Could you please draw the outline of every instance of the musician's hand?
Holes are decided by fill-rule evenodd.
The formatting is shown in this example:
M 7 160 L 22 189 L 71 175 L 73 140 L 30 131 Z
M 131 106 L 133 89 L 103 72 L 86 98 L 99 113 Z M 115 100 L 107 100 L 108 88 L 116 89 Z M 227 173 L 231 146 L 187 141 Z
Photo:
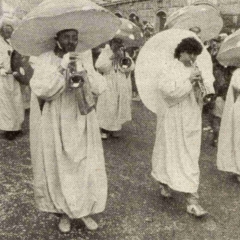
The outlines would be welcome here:
M 61 64 L 60 64 L 63 69 L 67 69 L 70 63 L 75 62 L 79 59 L 79 54 L 76 52 L 70 52 L 66 54 L 65 53 L 62 59 Z
M 190 76 L 189 79 L 192 84 L 196 83 L 197 81 L 201 81 L 202 79 L 201 72 L 197 70 L 193 71 L 192 71 Z
M 14 77 L 18 77 L 21 76 L 20 73 L 19 73 L 16 71 L 15 71 L 12 73 Z

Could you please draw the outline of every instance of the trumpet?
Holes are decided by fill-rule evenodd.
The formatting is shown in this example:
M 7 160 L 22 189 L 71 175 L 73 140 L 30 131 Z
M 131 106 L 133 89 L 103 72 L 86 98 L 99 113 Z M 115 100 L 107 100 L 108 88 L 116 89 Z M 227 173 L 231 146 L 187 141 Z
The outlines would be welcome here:
M 77 71 L 77 67 L 76 62 L 71 62 L 73 63 L 70 63 L 68 68 L 66 72 L 66 79 L 70 88 L 78 88 L 82 86 L 84 82 L 84 76 L 83 71 Z
M 122 69 L 126 70 L 130 68 L 132 66 L 132 62 L 131 58 L 126 56 L 126 50 L 123 46 L 121 49 L 123 52 L 123 56 L 119 61 L 119 65 Z
M 200 78 L 197 82 L 197 85 L 200 90 L 200 92 L 202 99 L 205 104 L 213 102 L 215 99 L 215 94 L 211 93 L 208 93 L 207 89 L 204 83 L 202 75 L 200 73 Z M 191 60 L 191 64 L 194 70 L 198 70 L 199 72 L 199 69 L 197 64 L 195 61 L 194 64 Z

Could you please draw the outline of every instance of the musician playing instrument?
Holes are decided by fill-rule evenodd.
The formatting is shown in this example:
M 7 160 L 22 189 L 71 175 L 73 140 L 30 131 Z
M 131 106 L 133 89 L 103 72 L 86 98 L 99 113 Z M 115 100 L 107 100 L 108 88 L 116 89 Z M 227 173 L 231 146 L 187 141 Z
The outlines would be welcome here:
M 122 125 L 126 122 L 132 120 L 131 112 L 131 108 L 132 90 L 130 74 L 134 69 L 135 66 L 133 61 L 125 51 L 123 43 L 121 39 L 116 38 L 110 41 L 110 45 L 107 44 L 100 55 L 95 65 L 99 72 L 103 74 L 107 81 L 107 90 L 103 94 L 99 96 L 97 106 L 97 113 L 99 124 L 101 129 L 102 139 L 106 139 L 110 136 L 115 137 L 119 137 L 119 132 L 122 128 Z
M 195 37 L 189 37 L 181 40 L 174 50 L 174 55 L 175 59 L 169 63 L 168 68 L 159 75 L 157 116 L 158 120 L 155 145 L 153 153 L 152 163 L 153 163 L 152 175 L 160 184 L 161 194 L 165 197 L 170 197 L 172 190 L 185 193 L 187 201 L 187 212 L 196 216 L 202 216 L 207 213 L 199 203 L 198 189 L 200 172 L 198 163 L 200 154 L 202 123 L 201 115 L 202 109 L 201 104 L 197 102 L 194 89 L 198 87 L 197 83 L 201 81 L 206 77 L 210 78 L 208 82 L 215 79 L 211 76 L 202 76 L 206 72 L 200 73 L 206 69 L 201 68 L 200 70 L 192 66 L 195 62 L 202 66 L 201 61 L 198 61 L 201 55 L 203 48 L 200 42 Z
M 79 218 L 82 220 L 88 229 L 93 230 L 97 229 L 98 225 L 89 215 L 95 214 L 103 211 L 105 207 L 107 195 L 107 180 L 105 171 L 104 158 L 99 128 L 94 108 L 81 109 L 92 99 L 92 92 L 99 95 L 104 89 L 103 84 L 104 78 L 94 70 L 93 65 L 91 51 L 80 53 L 75 52 L 78 42 L 78 31 L 74 29 L 66 29 L 57 33 L 55 38 L 56 44 L 55 48 L 51 51 L 44 53 L 38 57 L 34 65 L 34 74 L 30 84 L 32 90 L 30 124 L 30 134 L 31 154 L 34 176 L 34 190 L 36 203 L 39 210 L 53 213 L 57 213 L 61 215 L 59 226 L 60 231 L 65 233 L 70 231 L 71 227 L 71 223 L 70 219 Z M 67 74 L 71 65 L 75 65 L 75 72 L 80 74 L 78 78 L 80 81 L 78 86 L 69 84 L 70 79 Z

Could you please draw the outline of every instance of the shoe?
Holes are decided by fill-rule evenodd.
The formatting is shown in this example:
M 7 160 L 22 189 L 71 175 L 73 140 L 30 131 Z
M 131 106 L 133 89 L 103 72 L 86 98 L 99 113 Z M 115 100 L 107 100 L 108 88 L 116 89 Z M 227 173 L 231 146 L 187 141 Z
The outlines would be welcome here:
M 85 217 L 81 218 L 81 219 L 85 225 L 87 229 L 93 231 L 98 229 L 98 224 L 90 217 Z
M 211 131 L 213 129 L 209 126 L 205 127 L 204 126 L 203 131 Z
M 10 141 L 15 139 L 16 137 L 16 135 L 14 131 L 6 131 L 5 133 L 5 137 L 7 140 L 11 140 Z
M 119 131 L 112 131 L 111 134 L 112 137 L 115 138 L 119 138 L 121 135 Z
M 101 139 L 106 140 L 108 138 L 108 134 L 106 133 L 101 133 Z
M 160 188 L 160 192 L 163 197 L 167 198 L 171 198 L 172 197 L 171 190 L 167 185 L 162 185 L 161 183 Z
M 60 231 L 60 232 L 65 233 L 66 233 L 70 232 L 71 228 L 71 223 L 69 217 L 66 215 L 62 215 L 64 216 L 61 216 L 58 226 L 58 227 Z
M 140 96 L 138 95 L 134 97 L 133 96 L 132 101 L 141 101 Z
M 202 208 L 199 204 L 192 204 L 187 206 L 187 211 L 188 213 L 193 215 L 197 217 L 201 217 L 205 216 L 208 212 Z
M 240 183 L 240 175 L 236 175 L 236 178 L 239 183 Z

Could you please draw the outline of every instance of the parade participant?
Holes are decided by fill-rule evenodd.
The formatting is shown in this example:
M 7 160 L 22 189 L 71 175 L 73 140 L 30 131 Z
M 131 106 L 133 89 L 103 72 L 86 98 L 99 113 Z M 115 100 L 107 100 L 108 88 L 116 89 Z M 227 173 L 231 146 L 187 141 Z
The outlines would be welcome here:
M 89 50 L 89 55 L 84 54 L 80 55 L 75 52 L 78 42 L 78 30 L 71 29 L 58 32 L 56 36 L 56 46 L 54 51 L 47 52 L 41 55 L 37 60 L 34 67 L 34 75 L 30 82 L 32 93 L 30 122 L 31 152 L 34 174 L 34 181 L 35 197 L 38 208 L 43 211 L 63 214 L 59 223 L 59 228 L 62 232 L 66 232 L 70 231 L 70 219 L 77 218 L 81 218 L 88 229 L 93 230 L 97 229 L 98 225 L 89 215 L 101 212 L 105 209 L 107 193 L 107 182 L 105 170 L 103 152 L 97 119 L 94 108 L 90 109 L 85 113 L 81 113 L 79 98 L 79 89 L 69 88 L 65 73 L 70 64 L 76 63 L 78 70 L 86 70 L 93 90 L 98 94 L 102 91 L 98 86 L 93 87 L 96 83 L 95 78 L 102 77 L 93 68 L 91 53 Z M 86 78 L 84 84 L 89 83 Z M 80 88 L 84 88 L 83 84 Z
M 171 197 L 172 191 L 182 192 L 186 195 L 187 205 L 187 212 L 197 217 L 205 215 L 207 212 L 203 209 L 199 203 L 198 189 L 200 173 L 199 162 L 201 142 L 202 122 L 202 104 L 208 99 L 207 96 L 213 91 L 213 83 L 214 79 L 211 70 L 211 61 L 207 64 L 202 61 L 202 55 L 206 50 L 198 38 L 191 31 L 176 29 L 169 29 L 153 36 L 143 47 L 140 52 L 136 64 L 136 81 L 141 99 L 146 106 L 152 111 L 157 114 L 157 124 L 156 137 L 152 160 L 152 175 L 160 184 L 160 188 L 161 194 L 165 197 Z
M 176 48 L 174 55 L 176 59 L 175 63 L 169 71 L 169 74 L 165 76 L 159 87 L 160 93 L 164 101 L 167 105 L 165 111 L 158 121 L 158 127 L 155 145 L 153 153 L 153 168 L 152 173 L 153 177 L 161 183 L 161 193 L 168 198 L 171 194 L 171 189 L 187 194 L 187 212 L 197 216 L 201 216 L 207 213 L 200 205 L 198 201 L 199 171 L 199 166 L 198 164 L 200 152 L 201 138 L 201 108 L 197 102 L 195 97 L 194 90 L 196 82 L 201 80 L 201 73 L 197 70 L 192 68 L 192 63 L 196 61 L 197 57 L 202 51 L 202 45 L 194 38 L 187 38 L 182 40 Z
M 107 139 L 109 135 L 115 137 L 119 137 L 119 132 L 122 128 L 122 125 L 126 122 L 131 120 L 131 108 L 132 92 L 130 74 L 134 67 L 134 63 L 126 52 L 126 56 L 129 60 L 131 62 L 129 67 L 124 68 L 119 61 L 124 58 L 124 53 L 122 50 L 123 46 L 122 39 L 115 38 L 110 41 L 110 45 L 107 44 L 100 55 L 95 65 L 99 72 L 103 74 L 107 81 L 107 89 L 104 93 L 99 96 L 97 106 L 97 113 L 99 124 L 101 129 L 102 139 Z
M 240 105 L 240 100 L 239 96 L 240 90 L 240 68 L 234 71 L 231 80 L 228 90 L 226 100 L 222 117 L 219 135 L 218 145 L 217 162 L 217 168 L 222 171 L 229 172 L 236 174 L 236 177 L 239 183 L 240 181 L 240 152 L 239 148 L 240 134 L 240 113 L 239 109 Z
M 69 232 L 71 228 L 71 219 L 81 219 L 89 230 L 97 230 L 98 224 L 89 216 L 101 212 L 105 209 L 107 194 L 107 182 L 102 144 L 95 108 L 95 95 L 101 94 L 105 89 L 104 78 L 94 70 L 91 49 L 113 38 L 121 23 L 115 15 L 93 2 L 86 0 L 73 0 L 69 1 L 63 0 L 45 0 L 26 15 L 12 35 L 12 42 L 14 49 L 24 56 L 32 56 L 37 57 L 33 66 L 35 71 L 29 85 L 32 91 L 31 100 L 30 123 L 30 146 L 34 177 L 34 191 L 36 204 L 39 210 L 54 213 L 61 216 L 58 227 L 61 232 Z M 31 57 L 30 62 L 35 61 Z
M 14 24 L 12 20 L 7 18 L 1 18 L 0 41 L 0 130 L 5 131 L 5 137 L 9 140 L 15 139 L 17 135 L 21 132 L 21 126 L 24 120 L 24 109 L 22 96 L 20 87 L 19 82 L 14 79 L 11 68 L 10 61 L 11 54 L 13 49 L 12 48 L 9 40 L 12 34 Z

